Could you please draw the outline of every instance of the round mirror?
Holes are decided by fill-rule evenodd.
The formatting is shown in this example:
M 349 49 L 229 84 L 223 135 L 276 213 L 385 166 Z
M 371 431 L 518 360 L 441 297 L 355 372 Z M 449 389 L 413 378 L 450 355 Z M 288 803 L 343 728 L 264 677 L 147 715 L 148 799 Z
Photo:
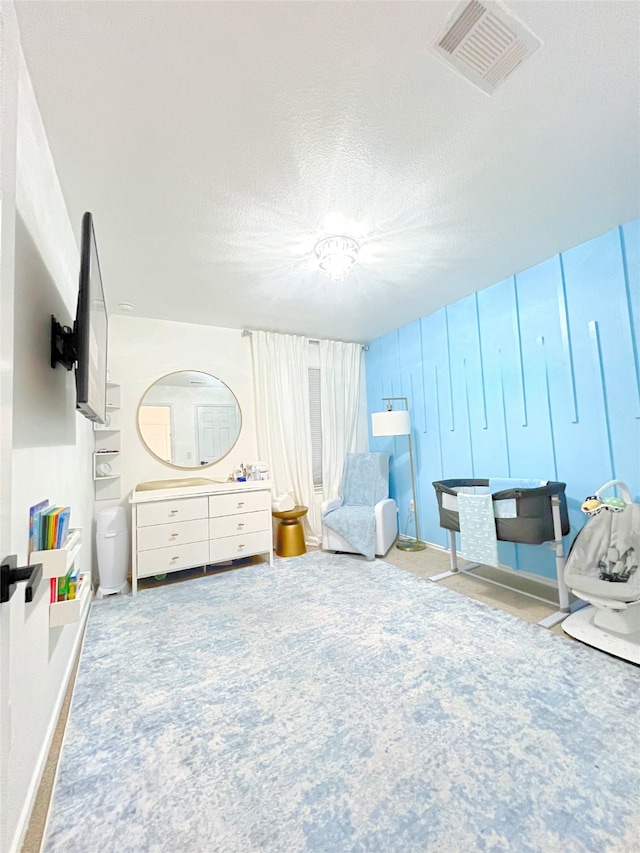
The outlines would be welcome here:
M 178 371 L 159 378 L 144 394 L 138 409 L 138 427 L 141 438 L 149 451 L 161 461 L 178 468 L 201 468 L 217 462 L 227 455 L 236 443 L 241 429 L 241 411 L 235 396 L 225 383 L 213 376 L 199 371 Z

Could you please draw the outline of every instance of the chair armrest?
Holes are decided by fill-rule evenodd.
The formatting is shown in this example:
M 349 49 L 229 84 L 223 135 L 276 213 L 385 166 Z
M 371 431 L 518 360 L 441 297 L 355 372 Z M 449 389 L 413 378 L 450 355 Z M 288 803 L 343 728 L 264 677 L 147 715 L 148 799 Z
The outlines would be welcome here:
M 385 519 L 395 517 L 397 513 L 397 506 L 395 500 L 390 498 L 387 498 L 377 503 L 374 508 L 374 513 L 376 521 Z
M 321 515 L 329 511 L 337 508 L 342 503 L 341 498 L 335 498 L 324 501 L 321 505 Z
M 396 538 L 398 529 L 397 508 L 395 500 L 388 498 L 377 503 L 374 508 L 374 513 L 376 525 L 376 554 L 380 556 L 386 554 Z

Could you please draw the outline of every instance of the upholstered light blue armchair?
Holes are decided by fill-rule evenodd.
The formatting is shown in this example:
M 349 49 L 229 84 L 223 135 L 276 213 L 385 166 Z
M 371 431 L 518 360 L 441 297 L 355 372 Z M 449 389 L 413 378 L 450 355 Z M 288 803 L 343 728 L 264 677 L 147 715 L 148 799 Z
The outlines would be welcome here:
M 384 453 L 347 454 L 343 476 L 340 497 L 325 501 L 322 505 L 323 536 L 322 549 L 364 554 L 368 559 L 385 555 L 397 537 L 397 507 L 395 501 L 388 497 L 389 483 L 389 455 Z

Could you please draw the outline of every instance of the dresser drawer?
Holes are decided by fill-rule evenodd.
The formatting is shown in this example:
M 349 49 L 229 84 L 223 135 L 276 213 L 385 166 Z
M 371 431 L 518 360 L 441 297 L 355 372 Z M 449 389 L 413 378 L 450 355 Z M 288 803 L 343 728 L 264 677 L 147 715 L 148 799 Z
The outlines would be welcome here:
M 271 506 L 271 491 L 258 491 L 254 492 L 248 491 L 246 492 L 223 495 L 215 495 L 209 497 L 209 517 L 216 517 L 225 516 L 240 513 L 252 512 L 260 510 L 270 510 Z
M 209 563 L 209 545 L 208 541 L 199 542 L 154 549 L 137 553 L 137 577 L 145 577 L 174 571 L 195 566 L 205 565 Z
M 271 531 L 260 531 L 246 534 L 219 538 L 210 542 L 210 563 L 214 563 L 235 558 L 267 552 L 271 551 L 272 535 Z
M 139 528 L 137 532 L 137 551 L 143 551 L 158 548 L 204 541 L 209 539 L 209 521 L 205 518 L 194 520 L 148 526 Z
M 209 538 L 214 539 L 241 534 L 246 534 L 260 531 L 271 530 L 271 514 L 264 510 L 258 512 L 242 513 L 223 517 L 209 518 Z
M 206 496 L 197 497 L 163 501 L 146 504 L 139 504 L 137 508 L 137 527 L 163 524 L 167 522 L 184 521 L 201 518 L 208 518 L 208 500 Z

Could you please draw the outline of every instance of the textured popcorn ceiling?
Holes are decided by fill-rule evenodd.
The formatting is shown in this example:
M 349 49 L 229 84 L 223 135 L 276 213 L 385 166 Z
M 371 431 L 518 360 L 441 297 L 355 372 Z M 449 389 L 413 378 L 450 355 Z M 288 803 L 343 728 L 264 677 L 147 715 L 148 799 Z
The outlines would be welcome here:
M 82 211 L 93 211 L 109 311 L 117 314 L 120 301 L 132 302 L 135 315 L 239 328 L 248 327 L 364 342 L 639 215 L 639 5 L 631 2 L 520 2 L 505 3 L 545 44 L 489 98 L 426 51 L 456 4 L 452 2 L 16 2 L 23 47 L 70 214 L 79 234 Z M 336 212 L 359 224 L 367 235 L 358 265 L 338 286 L 310 263 L 325 215 Z

